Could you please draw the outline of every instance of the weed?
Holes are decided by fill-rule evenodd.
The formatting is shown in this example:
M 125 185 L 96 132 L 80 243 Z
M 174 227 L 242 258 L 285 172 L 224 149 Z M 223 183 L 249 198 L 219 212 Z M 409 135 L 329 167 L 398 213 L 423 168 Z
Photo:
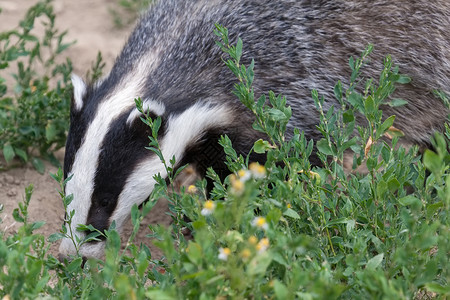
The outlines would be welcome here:
M 217 25 L 218 43 L 227 56 L 225 63 L 237 77 L 234 93 L 255 115 L 254 128 L 266 134 L 267 139 L 256 141 L 252 151 L 266 154 L 267 160 L 264 166 L 248 162 L 248 157 L 238 156 L 226 135 L 219 140 L 227 155 L 226 162 L 231 174 L 222 182 L 213 170 L 209 168 L 207 176 L 215 183 L 211 194 L 206 194 L 206 180 L 200 181 L 193 187 L 175 194 L 164 179 L 157 175 L 155 188 L 142 212 L 135 205 L 130 213 L 135 231 L 160 195 L 168 198 L 174 221 L 172 227 L 151 226 L 154 244 L 163 250 L 165 258 L 153 261 L 148 247 L 134 245 L 131 238 L 127 244 L 127 252 L 120 250 L 120 237 L 113 227 L 103 233 L 107 236 L 106 261 L 89 259 L 83 270 L 80 256 L 64 266 L 50 256 L 44 257 L 45 245 L 32 250 L 20 239 L 38 239 L 32 232 L 33 226 L 26 219 L 26 204 L 22 205 L 16 215 L 22 218 L 26 229 L 11 237 L 2 237 L 0 244 L 0 267 L 8 271 L 0 275 L 0 296 L 8 295 L 12 298 L 46 296 L 92 298 L 207 299 L 217 298 L 342 299 L 415 299 L 430 294 L 443 299 L 449 296 L 449 227 L 448 212 L 450 203 L 449 148 L 450 129 L 433 137 L 434 151 L 428 149 L 421 158 L 415 146 L 407 151 L 398 144 L 402 134 L 395 127 L 395 116 L 383 116 L 382 105 L 402 105 L 404 100 L 388 101 L 395 85 L 408 82 L 387 56 L 379 81 L 360 79 L 360 71 L 373 47 L 368 47 L 359 59 L 349 59 L 353 72 L 348 88 L 337 82 L 334 90 L 340 106 L 323 110 L 324 99 L 313 90 L 312 96 L 321 117 L 318 127 L 324 137 L 315 144 L 296 129 L 291 140 L 285 140 L 284 131 L 291 114 L 284 97 L 273 93 L 255 99 L 253 88 L 253 63 L 246 67 L 239 62 L 244 42 L 238 40 L 236 45 L 229 45 L 227 29 Z M 135 103 L 144 115 L 142 119 L 152 130 L 148 148 L 161 158 L 172 183 L 177 172 L 174 159 L 163 157 L 158 143 L 159 118 L 152 120 L 142 109 L 142 102 L 138 99 Z M 346 174 L 342 166 L 344 153 L 353 152 L 355 170 L 360 165 L 367 166 L 368 174 Z M 55 288 L 42 287 L 48 280 L 48 269 L 57 271 Z M 319 167 L 311 166 L 308 159 L 315 150 L 323 165 Z M 20 268 L 10 272 L 14 256 L 22 259 Z M 191 229 L 192 239 L 186 240 L 182 234 L 183 226 Z M 54 177 L 65 186 L 61 170 Z M 65 204 L 71 199 L 60 190 Z M 54 238 L 72 236 L 63 229 L 62 234 Z M 359 118 L 365 118 L 365 122 L 355 122 Z M 193 221 L 184 222 L 184 215 Z
M 42 156 L 57 165 L 60 165 L 52 153 L 58 149 L 64 146 L 68 124 L 69 108 L 72 89 L 70 82 L 70 74 L 72 70 L 71 61 L 67 59 L 61 63 L 57 62 L 57 57 L 73 43 L 64 42 L 66 32 L 60 33 L 55 27 L 55 15 L 50 0 L 42 1 L 30 8 L 18 28 L 6 32 L 2 32 L 0 36 L 0 70 L 10 70 L 12 63 L 16 64 L 18 71 L 12 74 L 14 82 L 14 90 L 8 90 L 5 75 L 0 76 L 0 148 L 7 163 L 18 157 L 25 162 L 30 161 L 39 172 L 44 172 L 44 166 L 38 156 Z M 34 31 L 37 21 L 44 25 L 45 35 L 40 37 Z

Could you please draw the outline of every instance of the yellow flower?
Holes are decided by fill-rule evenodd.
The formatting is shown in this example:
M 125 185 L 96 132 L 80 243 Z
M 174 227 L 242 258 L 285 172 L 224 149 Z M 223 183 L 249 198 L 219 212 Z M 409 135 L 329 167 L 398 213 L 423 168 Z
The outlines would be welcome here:
M 234 180 L 236 181 L 232 182 L 232 188 L 237 192 L 242 192 L 244 189 L 244 183 L 240 180 Z
M 265 218 L 263 217 L 255 217 L 252 222 L 252 226 L 261 228 L 265 230 L 268 229 L 268 225 Z
M 233 174 L 230 176 L 231 188 L 232 186 L 232 191 L 237 194 L 241 194 L 244 189 L 244 185 L 243 181 L 242 181 L 236 177 L 237 176 Z
M 289 202 L 287 205 L 287 208 L 291 208 L 292 206 Z
M 241 253 L 241 257 L 244 259 L 248 259 L 251 255 L 251 251 L 249 249 L 245 248 L 246 249 L 243 249 Z
M 309 173 L 312 178 L 316 180 L 317 180 L 320 184 L 321 178 L 320 174 L 319 174 L 316 172 L 310 170 Z M 301 170 L 297 173 L 301 173 L 300 174 L 304 172 L 305 171 Z
M 187 191 L 189 193 L 193 194 L 197 192 L 197 189 L 195 185 L 189 185 Z
M 222 260 L 226 261 L 228 257 L 231 253 L 231 250 L 228 248 L 222 248 L 222 246 L 219 250 L 219 254 L 218 257 L 221 261 Z
M 255 245 L 257 244 L 258 240 L 255 236 L 250 236 L 248 240 L 250 244 Z
M 266 175 L 266 171 L 265 167 L 259 164 L 259 163 L 254 162 L 249 165 L 249 169 L 251 172 L 254 178 L 261 179 L 259 178 L 264 178 Z
M 215 206 L 216 206 L 214 202 L 210 200 L 208 200 L 204 202 L 204 207 L 201 212 L 202 215 L 205 216 L 212 214 L 213 210 L 214 212 Z
M 267 250 L 270 244 L 268 238 L 264 238 L 259 241 L 259 242 L 256 246 L 257 251 L 260 253 L 261 253 Z

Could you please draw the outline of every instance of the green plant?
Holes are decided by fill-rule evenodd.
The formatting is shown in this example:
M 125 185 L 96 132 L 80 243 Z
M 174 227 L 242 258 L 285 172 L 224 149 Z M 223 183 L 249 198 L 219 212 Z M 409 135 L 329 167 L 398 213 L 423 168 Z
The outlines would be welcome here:
M 24 162 L 30 161 L 38 171 L 43 172 L 44 166 L 38 156 L 42 156 L 57 165 L 60 164 L 53 155 L 54 151 L 64 146 L 68 124 L 69 109 L 71 93 L 70 74 L 73 68 L 69 59 L 59 63 L 57 59 L 65 49 L 72 44 L 64 42 L 66 32 L 60 33 L 55 27 L 55 16 L 50 0 L 40 2 L 29 9 L 25 17 L 20 23 L 18 28 L 0 33 L 0 70 L 13 72 L 14 88 L 9 91 L 5 75 L 0 76 L 0 148 L 7 163 L 11 162 L 14 157 L 18 157 Z M 43 24 L 45 32 L 44 36 L 37 36 L 34 30 L 36 22 Z M 18 71 L 13 71 L 12 66 L 14 62 Z
M 50 278 L 49 270 L 46 267 L 46 261 L 45 256 L 49 246 L 45 244 L 45 239 L 43 235 L 37 234 L 33 234 L 33 231 L 41 227 L 45 222 L 34 222 L 30 223 L 28 217 L 28 207 L 31 197 L 33 189 L 32 184 L 25 189 L 25 198 L 23 202 L 19 204 L 19 208 L 14 210 L 13 215 L 15 221 L 23 224 L 18 230 L 16 234 L 6 237 L 0 231 L 0 268 L 3 270 L 0 273 L 0 295 L 4 296 L 6 290 L 12 299 L 16 299 L 28 297 L 33 298 L 44 292 Z
M 28 199 L 15 214 L 19 221 L 24 220 L 24 228 L 16 235 L 5 237 L 0 233 L 0 267 L 9 271 L 0 275 L 0 296 L 9 295 L 13 298 L 47 296 L 60 298 L 179 299 L 255 299 L 445 299 L 449 297 L 449 229 L 450 181 L 449 126 L 444 134 L 437 134 L 433 140 L 435 151 L 427 150 L 421 158 L 416 148 L 407 150 L 397 145 L 401 135 L 395 128 L 395 119 L 391 116 L 383 117 L 381 107 L 386 104 L 399 105 L 405 101 L 387 101 L 395 86 L 409 81 L 386 58 L 379 82 L 369 79 L 361 89 L 360 69 L 364 68 L 372 47 L 368 47 L 359 59 L 349 59 L 353 72 L 348 88 L 337 82 L 335 93 L 340 105 L 325 111 L 322 98 L 314 91 L 312 95 L 321 117 L 318 127 L 324 136 L 315 145 L 323 167 L 314 167 L 308 162 L 315 146 L 296 130 L 291 140 L 284 139 L 284 130 L 291 114 L 284 98 L 273 93 L 255 99 L 253 88 L 253 63 L 246 67 L 240 63 L 243 44 L 239 39 L 236 45 L 230 45 L 226 28 L 217 25 L 218 43 L 227 56 L 226 63 L 237 78 L 234 92 L 255 115 L 254 128 L 265 133 L 268 139 L 256 141 L 252 151 L 267 154 L 266 165 L 248 164 L 248 158 L 237 155 L 226 135 L 219 140 L 227 155 L 226 162 L 232 174 L 222 182 L 211 168 L 207 176 L 215 183 L 211 194 L 206 194 L 206 181 L 202 180 L 177 194 L 173 192 L 172 183 L 179 170 L 174 169 L 175 161 L 162 155 L 158 139 L 161 120 L 148 118 L 139 99 L 135 103 L 144 115 L 141 119 L 152 129 L 148 149 L 160 157 L 169 175 L 169 184 L 157 174 L 155 189 L 141 211 L 134 205 L 131 215 L 135 233 L 143 216 L 150 211 L 156 199 L 162 196 L 168 198 L 174 223 L 169 228 L 150 226 L 154 243 L 163 250 L 165 257 L 155 261 L 146 245 L 137 246 L 132 243 L 133 233 L 124 251 L 120 249 L 120 237 L 113 227 L 103 233 L 107 236 L 106 261 L 89 259 L 82 269 L 82 257 L 75 257 L 64 266 L 51 256 L 43 257 L 46 247 L 43 242 L 33 250 L 22 241 L 39 240 L 31 231 L 35 226 L 26 221 Z M 342 168 L 343 155 L 350 150 L 354 153 L 354 168 L 365 164 L 368 174 L 346 174 Z M 53 177 L 61 183 L 61 193 L 66 209 L 71 196 L 65 196 L 63 175 L 60 171 Z M 48 269 L 56 272 L 55 285 L 42 287 L 48 280 Z M 14 257 L 20 257 L 21 267 L 9 273 Z M 182 234 L 184 227 L 190 228 L 192 238 L 186 239 Z M 71 237 L 63 228 L 63 232 L 50 238 Z M 357 118 L 366 118 L 365 126 L 358 126 Z M 186 223 L 184 215 L 192 221 Z M 392 138 L 381 138 L 387 134 Z M 95 230 L 88 226 L 83 229 Z
M 291 113 L 283 97 L 269 93 L 269 106 L 264 95 L 255 101 L 252 87 L 253 75 L 253 63 L 248 67 L 241 65 L 242 41 L 238 40 L 236 46 L 230 46 L 226 29 L 218 25 L 216 33 L 221 39 L 218 44 L 231 59 L 224 61 L 238 79 L 234 92 L 246 107 L 253 111 L 256 118 L 254 128 L 267 134 L 268 139 L 255 142 L 254 151 L 268 153 L 265 166 L 247 165 L 245 157 L 238 157 L 227 137 L 221 139 L 232 175 L 222 183 L 211 169 L 208 176 L 216 182 L 209 200 L 204 192 L 205 182 L 200 183 L 194 196 L 183 194 L 180 202 L 182 211 L 192 220 L 192 241 L 176 240 L 170 230 L 154 229 L 161 242 L 156 243 L 165 251 L 167 262 L 164 275 L 158 275 L 160 284 L 145 293 L 149 298 L 210 298 L 214 297 L 253 298 L 273 297 L 281 299 L 300 298 L 414 298 L 426 291 L 431 295 L 448 296 L 448 214 L 450 191 L 443 182 L 449 179 L 449 141 L 440 135 L 435 138 L 437 153 L 427 150 L 422 163 L 416 149 L 396 148 L 401 133 L 393 126 L 395 117 L 383 118 L 380 107 L 387 104 L 395 106 L 405 104 L 403 100 L 387 101 L 397 84 L 408 83 L 409 79 L 401 75 L 387 57 L 378 84 L 370 78 L 361 93 L 356 90 L 360 71 L 372 49 L 370 45 L 359 60 L 349 59 L 353 72 L 350 85 L 344 92 L 341 82 L 336 85 L 335 94 L 342 107 L 323 111 L 323 101 L 314 90 L 313 98 L 321 115 L 319 127 L 324 137 L 317 144 L 318 154 L 324 166 L 312 168 L 307 160 L 314 146 L 297 131 L 289 142 L 284 140 L 284 130 Z M 369 174 L 346 175 L 342 167 L 344 152 L 350 149 L 355 152 L 354 167 L 365 163 Z M 357 117 L 366 117 L 367 127 L 356 126 Z M 390 143 L 380 138 L 387 133 L 393 139 Z M 426 169 L 433 173 L 427 177 Z

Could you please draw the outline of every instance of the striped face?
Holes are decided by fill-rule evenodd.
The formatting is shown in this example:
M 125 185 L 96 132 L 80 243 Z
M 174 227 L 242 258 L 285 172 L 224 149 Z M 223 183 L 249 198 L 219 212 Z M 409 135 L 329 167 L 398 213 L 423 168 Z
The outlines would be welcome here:
M 68 212 L 75 210 L 71 228 L 82 240 L 84 233 L 75 231 L 78 224 L 92 225 L 99 230 L 106 230 L 114 220 L 119 231 L 121 230 L 130 213 L 131 207 L 135 204 L 139 205 L 148 198 L 153 189 L 155 182 L 153 176 L 159 173 L 163 177 L 167 176 L 164 166 L 155 154 L 145 149 L 149 141 L 150 130 L 140 119 L 140 114 L 134 106 L 134 100 L 141 93 L 139 84 L 133 84 L 133 80 L 109 78 L 97 86 L 87 87 L 79 77 L 73 75 L 74 95 L 71 114 L 71 125 L 68 136 L 64 166 L 65 177 L 73 176 L 66 186 L 66 195 L 73 194 L 73 199 L 68 208 Z M 174 157 L 178 163 L 185 158 L 186 149 L 190 149 L 211 131 L 228 126 L 231 122 L 231 111 L 224 106 L 210 104 L 206 101 L 199 101 L 186 105 L 184 109 L 173 112 L 167 110 L 168 106 L 153 99 L 144 99 L 144 108 L 154 117 L 161 116 L 162 122 L 158 137 L 163 155 L 168 160 Z M 85 243 L 80 248 L 80 254 L 85 257 L 102 257 L 105 242 Z M 76 249 L 70 240 L 64 238 L 60 247 L 60 256 L 75 255 Z

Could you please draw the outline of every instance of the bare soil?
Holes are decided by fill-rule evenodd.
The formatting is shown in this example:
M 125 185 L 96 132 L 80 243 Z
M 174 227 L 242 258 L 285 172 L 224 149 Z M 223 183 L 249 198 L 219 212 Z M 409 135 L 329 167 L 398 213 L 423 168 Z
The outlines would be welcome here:
M 61 58 L 70 57 L 74 67 L 74 72 L 82 76 L 88 71 L 100 50 L 106 63 L 105 73 L 109 71 L 132 29 L 133 24 L 120 28 L 114 23 L 111 9 L 120 11 L 116 0 L 55 0 L 53 4 L 56 15 L 56 23 L 59 30 L 68 32 L 66 41 L 77 41 L 74 45 L 64 52 Z M 4 206 L 3 212 L 0 213 L 0 230 L 8 234 L 14 233 L 20 225 L 15 222 L 12 216 L 12 212 L 25 197 L 25 187 L 31 184 L 35 186 L 29 209 L 30 221 L 46 221 L 45 225 L 37 231 L 46 236 L 59 231 L 63 222 L 64 211 L 62 203 L 57 191 L 58 185 L 48 174 L 56 172 L 56 168 L 47 162 L 44 176 L 40 174 L 31 166 L 16 167 L 0 173 L 0 205 Z M 24 16 L 29 7 L 38 2 L 37 0 L 0 0 L 0 6 L 3 10 L 0 16 L 0 32 L 15 28 Z M 161 252 L 150 244 L 149 239 L 145 237 L 149 232 L 147 224 L 159 224 L 166 225 L 170 224 L 171 218 L 166 214 L 168 210 L 166 200 L 160 200 L 146 219 L 137 237 L 137 243 L 143 242 L 149 245 L 152 251 L 153 258 L 161 257 Z M 59 242 L 51 245 L 50 254 L 57 255 Z M 62 150 L 56 154 L 58 158 L 62 163 L 64 154 Z M 125 230 L 125 237 L 131 232 L 131 224 Z M 4 161 L 0 160 L 0 165 L 5 165 Z M 127 14 L 125 18 L 131 18 Z

